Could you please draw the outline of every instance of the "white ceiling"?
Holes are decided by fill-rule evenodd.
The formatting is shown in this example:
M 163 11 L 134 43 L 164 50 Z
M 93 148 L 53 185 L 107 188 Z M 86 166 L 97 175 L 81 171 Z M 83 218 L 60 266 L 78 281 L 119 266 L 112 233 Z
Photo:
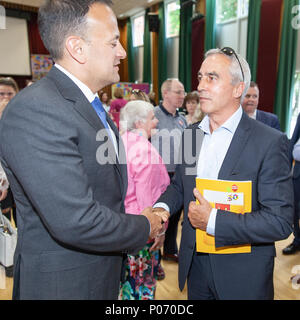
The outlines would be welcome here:
M 118 18 L 122 18 L 122 16 L 119 16 L 123 14 L 123 17 L 126 17 L 131 16 L 146 8 L 151 6 L 154 4 L 161 2 L 163 0 L 151 0 L 153 1 L 145 0 L 113 0 L 114 6 L 113 4 L 113 9 L 116 14 Z
M 134 15 L 135 14 L 152 5 L 162 1 L 163 0 L 113 0 L 113 9 L 116 14 L 118 18 L 123 18 Z M 30 6 L 39 7 L 43 2 L 43 0 L 6 0 L 6 2 L 8 2 L 25 5 Z

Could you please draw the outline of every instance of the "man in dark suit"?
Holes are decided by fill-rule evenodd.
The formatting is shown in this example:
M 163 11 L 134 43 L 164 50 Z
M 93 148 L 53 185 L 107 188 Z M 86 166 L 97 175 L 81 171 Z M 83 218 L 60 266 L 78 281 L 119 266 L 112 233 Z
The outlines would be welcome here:
M 293 209 L 293 193 L 289 162 L 287 156 L 288 140 L 284 134 L 249 118 L 243 111 L 240 102 L 250 83 L 250 70 L 246 61 L 229 48 L 209 50 L 198 74 L 201 110 L 207 115 L 202 121 L 185 130 L 182 139 L 182 164 L 177 165 L 173 181 L 154 206 L 154 210 L 163 212 L 163 208 L 172 214 L 184 203 L 184 218 L 179 256 L 179 285 L 182 291 L 187 279 L 188 299 L 273 299 L 273 274 L 275 250 L 274 241 L 287 238 L 291 232 Z M 195 188 L 195 177 L 236 181 L 252 181 L 252 211 L 243 215 L 214 208 L 200 194 Z M 215 237 L 215 248 L 237 245 L 251 244 L 251 253 L 227 254 L 196 252 L 196 227 Z M 195 197 L 199 200 L 199 205 L 194 201 Z
M 116 19 L 109 0 L 92 0 L 88 1 L 70 0 L 49 0 L 39 9 L 39 27 L 41 36 L 56 64 L 45 78 L 21 91 L 8 105 L 3 115 L 0 130 L 1 143 L 0 150 L 1 159 L 17 203 L 18 229 L 18 240 L 15 256 L 15 263 L 13 299 L 117 299 L 122 271 L 122 262 L 127 253 L 135 253 L 145 245 L 149 237 L 155 237 L 161 230 L 161 217 L 153 214 L 151 208 L 145 209 L 141 215 L 126 215 L 124 209 L 124 200 L 127 189 L 127 172 L 122 143 L 115 125 L 106 114 L 98 100 L 97 91 L 109 84 L 119 81 L 118 66 L 126 54 L 119 41 L 119 32 Z
M 286 248 L 283 249 L 282 253 L 286 255 L 294 254 L 300 250 L 300 230 L 299 226 L 300 196 L 300 161 L 295 160 L 292 172 L 293 179 L 294 193 L 294 219 L 293 230 L 294 238 L 293 242 L 289 244 Z M 293 166 L 293 149 L 295 145 L 298 141 L 300 137 L 300 113 L 297 118 L 296 126 L 295 126 L 292 137 L 290 140 L 290 147 L 289 152 L 290 162 Z
M 244 110 L 248 115 L 248 116 L 261 122 L 267 125 L 280 131 L 281 130 L 279 121 L 278 117 L 274 114 L 269 112 L 262 111 L 257 109 L 259 101 L 259 90 L 258 86 L 255 82 L 251 82 L 248 90 L 242 102 L 242 106 Z

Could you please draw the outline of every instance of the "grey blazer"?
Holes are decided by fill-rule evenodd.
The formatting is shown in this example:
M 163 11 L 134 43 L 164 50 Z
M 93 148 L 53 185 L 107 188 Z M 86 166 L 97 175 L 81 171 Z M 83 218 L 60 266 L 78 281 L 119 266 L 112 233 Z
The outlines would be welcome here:
M 21 91 L 7 106 L 0 124 L 0 156 L 16 201 L 18 225 L 18 240 L 15 256 L 14 288 L 13 295 L 15 299 L 117 299 L 123 256 L 127 253 L 135 253 L 146 244 L 150 229 L 148 221 L 145 216 L 125 215 L 124 200 L 127 189 L 127 171 L 126 164 L 120 164 L 117 159 L 114 164 L 98 164 L 95 155 L 111 142 L 100 141 L 97 132 L 104 127 L 93 108 L 81 91 L 64 73 L 53 67 L 47 76 L 33 85 Z M 108 116 L 108 121 L 115 133 L 122 154 L 122 143 L 117 130 Z M 112 144 L 106 155 L 108 159 L 116 158 Z
M 292 231 L 293 213 L 293 192 L 288 155 L 288 141 L 285 135 L 259 122 L 249 118 L 244 112 L 242 118 L 238 126 L 221 167 L 218 178 L 225 180 L 252 180 L 252 213 L 240 215 L 220 210 L 217 212 L 215 232 L 215 242 L 217 247 L 250 243 L 253 247 L 250 254 L 209 254 L 213 276 L 218 294 L 221 299 L 273 299 L 273 269 L 275 252 L 274 241 L 287 238 Z M 157 202 L 165 202 L 170 207 L 171 215 L 184 204 L 184 217 L 179 257 L 179 284 L 181 291 L 187 279 L 195 250 L 196 233 L 187 216 L 190 201 L 194 201 L 193 190 L 195 186 L 196 168 L 203 137 L 203 132 L 198 128 L 198 124 L 194 124 L 184 131 L 182 139 L 182 153 L 183 165 L 177 165 L 175 175 L 170 185 Z

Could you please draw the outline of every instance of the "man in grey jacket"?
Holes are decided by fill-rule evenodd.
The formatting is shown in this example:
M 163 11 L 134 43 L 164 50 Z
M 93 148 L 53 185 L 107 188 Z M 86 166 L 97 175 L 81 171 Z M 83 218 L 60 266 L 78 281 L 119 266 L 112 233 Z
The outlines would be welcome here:
M 119 81 L 118 66 L 126 54 L 119 41 L 119 32 L 116 19 L 109 0 L 49 0 L 39 9 L 39 30 L 45 45 L 55 61 L 55 65 L 46 77 L 20 92 L 8 105 L 3 115 L 0 128 L 1 145 L 0 156 L 17 204 L 18 230 L 18 243 L 15 251 L 13 299 L 117 299 L 122 271 L 122 262 L 127 253 L 135 253 L 145 245 L 149 237 L 155 237 L 161 230 L 161 218 L 153 214 L 148 207 L 141 215 L 126 215 L 124 209 L 124 200 L 127 189 L 127 175 L 126 162 L 122 159 L 123 147 L 116 127 L 104 111 L 97 94 L 99 90 L 109 84 Z

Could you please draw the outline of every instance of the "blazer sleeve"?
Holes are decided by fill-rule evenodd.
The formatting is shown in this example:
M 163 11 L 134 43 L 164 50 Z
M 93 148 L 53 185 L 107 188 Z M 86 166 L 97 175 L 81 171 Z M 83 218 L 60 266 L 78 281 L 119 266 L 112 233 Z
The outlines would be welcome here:
M 270 243 L 287 238 L 292 231 L 293 213 L 293 190 L 288 157 L 287 155 L 288 143 L 286 136 L 282 134 L 271 143 L 262 160 L 257 177 L 257 181 L 251 181 L 256 184 L 257 196 L 257 202 L 256 210 L 250 213 L 240 214 L 218 210 L 216 219 L 215 238 L 216 247 L 231 245 L 262 243 Z
M 170 184 L 165 191 L 156 202 L 157 203 L 163 203 L 167 204 L 170 210 L 170 215 L 171 215 L 177 212 L 182 208 L 183 204 L 183 194 L 184 194 L 182 182 L 181 169 L 182 169 L 180 165 L 176 165 L 175 173 L 172 179 Z
M 278 117 L 275 115 L 274 116 L 272 127 L 280 131 L 281 131 L 281 129 Z

